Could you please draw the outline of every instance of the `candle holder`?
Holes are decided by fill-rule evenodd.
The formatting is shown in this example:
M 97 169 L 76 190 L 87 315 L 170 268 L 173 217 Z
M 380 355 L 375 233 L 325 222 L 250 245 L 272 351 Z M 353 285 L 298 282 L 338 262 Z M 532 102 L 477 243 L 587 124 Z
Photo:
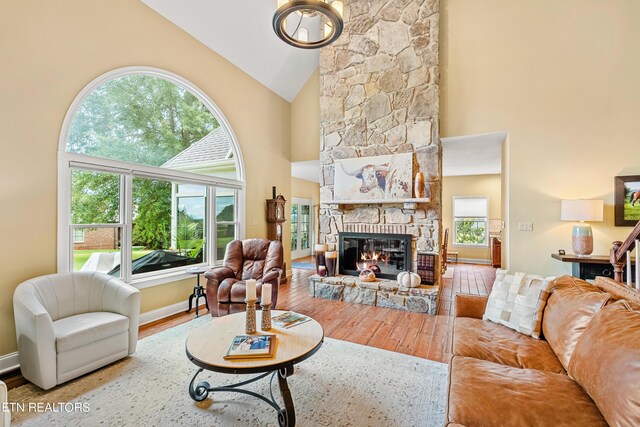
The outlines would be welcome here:
M 262 307 L 262 316 L 261 329 L 266 331 L 271 329 L 272 328 L 271 317 L 271 305 L 273 304 L 263 304 Z
M 256 305 L 257 299 L 251 300 L 245 300 L 246 304 L 246 321 L 245 334 L 250 335 L 257 333 L 256 324 Z

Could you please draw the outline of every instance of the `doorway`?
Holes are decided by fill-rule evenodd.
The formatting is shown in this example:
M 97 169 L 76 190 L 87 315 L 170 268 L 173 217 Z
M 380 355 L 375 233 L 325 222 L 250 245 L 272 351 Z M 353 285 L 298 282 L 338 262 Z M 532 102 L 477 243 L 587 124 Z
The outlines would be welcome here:
M 313 240 L 312 232 L 313 234 L 313 201 L 309 199 L 305 199 L 293 198 L 291 206 L 291 237 L 292 259 L 297 259 L 311 256 L 311 243 Z

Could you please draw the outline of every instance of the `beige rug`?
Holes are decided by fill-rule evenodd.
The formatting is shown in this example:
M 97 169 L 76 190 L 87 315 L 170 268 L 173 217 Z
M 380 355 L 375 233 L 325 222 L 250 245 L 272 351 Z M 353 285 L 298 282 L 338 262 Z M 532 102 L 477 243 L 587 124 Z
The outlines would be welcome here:
M 188 385 L 197 368 L 185 356 L 184 344 L 189 332 L 211 318 L 204 317 L 140 340 L 136 355 L 46 392 L 28 384 L 9 392 L 9 402 L 33 403 L 75 403 L 86 411 L 52 412 L 55 407 L 50 407 L 48 412 L 17 412 L 12 414 L 14 426 L 226 426 L 277 426 L 276 412 L 265 403 L 249 396 L 227 393 L 214 393 L 204 402 L 196 403 L 188 396 Z M 327 338 L 321 349 L 312 357 L 296 366 L 294 375 L 288 379 L 296 407 L 297 426 L 443 426 L 446 398 L 447 365 L 401 354 Z M 205 371 L 197 378 L 218 385 L 234 383 L 250 377 L 219 374 Z M 268 379 L 263 379 L 246 387 L 262 394 L 268 394 Z M 280 402 L 277 384 L 273 386 Z

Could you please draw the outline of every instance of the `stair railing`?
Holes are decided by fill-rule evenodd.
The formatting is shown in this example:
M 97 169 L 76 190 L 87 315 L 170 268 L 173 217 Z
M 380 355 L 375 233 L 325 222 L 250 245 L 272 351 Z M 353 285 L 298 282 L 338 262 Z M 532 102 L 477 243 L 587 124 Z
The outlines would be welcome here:
M 610 254 L 610 261 L 614 270 L 614 280 L 622 283 L 626 283 L 629 287 L 640 290 L 640 220 L 624 242 L 620 241 L 614 241 Z M 632 272 L 634 269 L 631 253 L 635 248 L 635 285 L 632 279 Z M 625 264 L 627 267 L 626 281 L 623 275 Z

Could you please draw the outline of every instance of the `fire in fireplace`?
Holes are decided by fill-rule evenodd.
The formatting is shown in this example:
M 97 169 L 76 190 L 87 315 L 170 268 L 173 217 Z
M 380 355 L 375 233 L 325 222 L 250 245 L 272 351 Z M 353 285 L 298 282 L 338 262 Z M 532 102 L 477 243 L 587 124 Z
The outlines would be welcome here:
M 412 253 L 411 242 L 412 236 L 407 234 L 383 234 L 361 233 L 339 233 L 339 270 L 341 274 L 358 275 L 362 270 L 367 269 L 373 270 L 377 277 L 393 279 L 401 272 L 411 270 Z

